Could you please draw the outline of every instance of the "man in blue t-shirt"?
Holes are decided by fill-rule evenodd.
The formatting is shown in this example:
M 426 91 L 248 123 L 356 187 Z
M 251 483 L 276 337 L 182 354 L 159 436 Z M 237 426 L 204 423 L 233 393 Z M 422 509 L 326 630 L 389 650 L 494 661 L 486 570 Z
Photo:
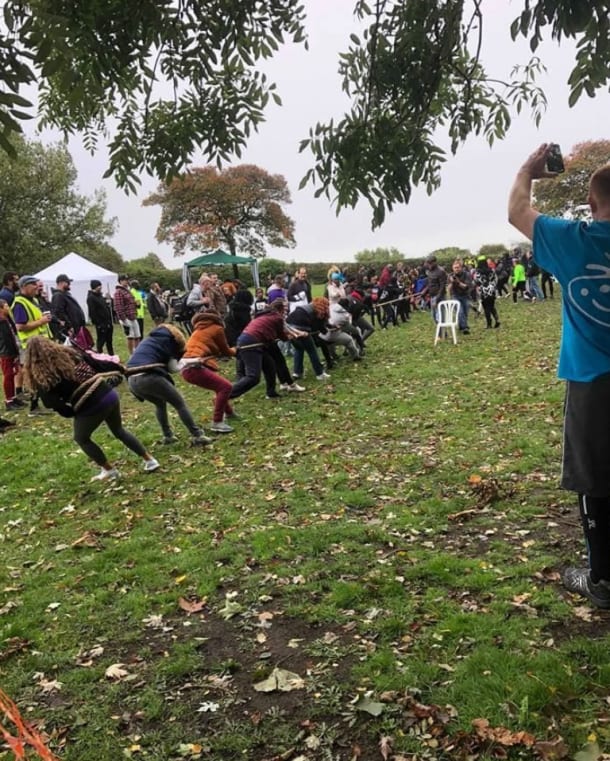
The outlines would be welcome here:
M 558 371 L 559 377 L 566 380 L 566 392 L 563 457 L 561 483 L 563 487 L 577 493 L 585 539 L 589 556 L 589 568 L 567 568 L 562 578 L 567 589 L 586 597 L 598 607 L 610 609 L 610 437 L 610 164 L 597 169 L 590 179 L 588 200 L 594 221 L 588 223 L 552 218 L 541 214 L 531 206 L 532 182 L 537 179 L 555 177 L 545 167 L 550 145 L 542 144 L 525 162 L 515 178 L 509 201 L 509 221 L 533 242 L 534 255 L 538 265 L 554 275 L 560 284 L 563 292 L 562 316 L 563 324 Z

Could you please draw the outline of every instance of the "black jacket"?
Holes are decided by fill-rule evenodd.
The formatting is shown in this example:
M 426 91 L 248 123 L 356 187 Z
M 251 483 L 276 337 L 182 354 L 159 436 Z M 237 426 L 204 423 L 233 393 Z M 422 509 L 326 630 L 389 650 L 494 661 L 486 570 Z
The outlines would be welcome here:
M 229 305 L 227 314 L 225 318 L 225 332 L 228 344 L 232 347 L 236 345 L 237 339 L 250 321 L 251 317 L 251 311 L 250 306 L 233 299 Z
M 150 315 L 153 320 L 164 319 L 168 316 L 168 307 L 160 296 L 153 291 L 149 291 L 147 298 L 147 308 Z
M 106 327 L 112 327 L 113 322 L 110 308 L 106 299 L 102 294 L 95 291 L 89 290 L 87 297 L 87 305 L 91 322 L 96 326 Z
M 71 329 L 76 333 L 82 327 L 84 327 L 86 322 L 83 310 L 73 296 L 67 291 L 56 290 L 53 295 L 51 303 L 51 310 L 54 317 L 64 323 L 63 329 L 64 333 Z
M 9 319 L 10 318 L 0 317 L 0 356 L 9 357 L 19 357 L 19 348 L 15 330 Z

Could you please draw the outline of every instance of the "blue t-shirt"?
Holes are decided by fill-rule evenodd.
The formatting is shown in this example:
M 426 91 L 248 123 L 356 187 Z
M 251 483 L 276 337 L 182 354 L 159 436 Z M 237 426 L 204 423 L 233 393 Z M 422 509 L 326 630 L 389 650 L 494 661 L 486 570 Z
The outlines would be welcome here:
M 542 215 L 535 220 L 533 239 L 534 256 L 538 265 L 554 275 L 562 287 L 563 295 L 563 321 L 558 372 L 559 377 L 573 381 L 588 382 L 603 374 L 610 372 L 610 222 L 577 222 L 554 218 Z

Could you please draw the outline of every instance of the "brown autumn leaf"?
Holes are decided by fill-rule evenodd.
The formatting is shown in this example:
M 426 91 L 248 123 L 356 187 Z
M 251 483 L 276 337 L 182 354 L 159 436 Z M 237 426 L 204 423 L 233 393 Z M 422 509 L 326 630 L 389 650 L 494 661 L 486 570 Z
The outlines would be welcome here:
M 84 534 L 79 537 L 79 538 L 72 542 L 71 547 L 73 548 L 86 547 L 98 549 L 102 549 L 102 544 L 98 538 L 97 532 L 91 530 L 87 530 Z
M 534 744 L 534 749 L 543 761 L 561 761 L 569 756 L 569 749 L 561 736 L 560 736 L 555 739 L 550 741 L 539 741 Z
M 474 727 L 477 734 L 481 739 L 488 740 L 506 746 L 523 745 L 527 747 L 533 746 L 535 742 L 535 736 L 523 731 L 513 732 L 504 727 L 491 727 L 487 719 L 480 718 L 472 721 L 472 726 Z
M 194 613 L 200 612 L 204 608 L 207 603 L 207 597 L 202 598 L 198 599 L 189 600 L 183 597 L 179 597 L 178 604 L 180 608 L 189 614 Z
M 379 743 L 380 752 L 384 760 L 385 761 L 388 759 L 392 750 L 392 745 L 393 739 L 391 736 L 387 736 L 383 735 L 385 736 L 381 736 Z

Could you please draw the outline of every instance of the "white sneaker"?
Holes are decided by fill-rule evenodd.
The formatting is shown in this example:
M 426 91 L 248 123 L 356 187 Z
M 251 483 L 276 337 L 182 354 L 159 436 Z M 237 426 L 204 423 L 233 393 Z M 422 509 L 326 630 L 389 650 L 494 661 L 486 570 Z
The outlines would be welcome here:
M 160 467 L 160 463 L 156 459 L 152 458 L 144 462 L 144 472 L 152 472 L 156 470 Z
M 306 389 L 295 382 L 291 384 L 284 383 L 280 385 L 280 390 L 291 392 L 304 392 Z
M 328 380 L 332 377 L 330 375 L 324 372 L 319 375 L 315 376 L 318 381 L 323 381 Z
M 114 480 L 120 476 L 118 469 L 114 468 L 108 469 L 102 468 L 99 474 L 93 477 L 90 481 Z
M 231 433 L 235 429 L 223 421 L 219 422 L 213 422 L 210 427 L 210 430 L 216 433 Z

